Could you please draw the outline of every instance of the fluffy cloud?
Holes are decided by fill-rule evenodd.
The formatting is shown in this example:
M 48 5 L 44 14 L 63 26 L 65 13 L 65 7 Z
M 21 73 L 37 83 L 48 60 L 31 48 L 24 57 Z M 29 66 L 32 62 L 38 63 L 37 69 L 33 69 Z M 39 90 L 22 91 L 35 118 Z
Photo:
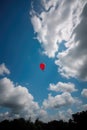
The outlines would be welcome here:
M 71 1 L 66 0 L 62 1 L 58 0 L 54 1 L 55 0 L 42 0 L 42 4 L 43 8 L 41 12 L 35 12 L 35 11 L 32 7 L 31 16 L 31 20 L 35 33 L 36 31 L 38 41 L 39 41 L 44 49 L 44 53 L 49 57 L 54 57 L 56 52 L 57 52 L 60 44 L 63 40 L 68 41 L 69 41 L 72 33 L 76 26 L 79 24 L 80 20 L 80 15 L 82 12 L 84 6 L 86 2 L 86 0 L 82 1 L 83 0 L 69 0 Z
M 14 114 L 10 112 L 6 111 L 8 112 L 0 113 L 0 121 L 2 121 L 6 119 L 11 120 L 20 118 L 20 115 L 18 114 Z
M 0 106 L 2 107 L 6 107 L 10 109 L 10 113 L 14 115 L 17 115 L 18 113 L 19 117 L 29 118 L 30 116 L 33 119 L 35 119 L 37 116 L 39 108 L 39 106 L 37 102 L 35 102 L 33 96 L 29 93 L 28 89 L 19 85 L 17 86 L 15 86 L 11 80 L 7 78 L 4 78 L 0 80 Z
M 77 99 L 73 98 L 70 93 L 66 92 L 63 93 L 59 95 L 54 96 L 54 97 L 50 94 L 48 95 L 48 99 L 45 99 L 43 102 L 43 106 L 45 109 L 52 108 L 60 108 L 61 107 L 70 105 L 75 103 L 76 101 L 77 103 Z
M 58 112 L 58 116 L 59 120 L 63 120 L 67 121 L 72 118 L 73 111 L 69 108 L 68 110 L 64 111 L 60 111 Z
M 87 104 L 83 104 L 81 107 L 82 110 L 86 111 L 87 109 Z
M 64 121 L 67 121 L 72 118 L 72 113 L 74 112 L 70 108 L 66 110 L 59 110 L 56 112 L 56 114 L 54 113 L 54 114 L 50 114 L 50 113 L 49 114 L 48 113 L 44 116 L 44 118 L 42 118 L 42 121 L 46 122 L 53 121 L 53 120 L 64 120 Z M 43 120 L 44 119 L 44 120 Z
M 19 118 L 22 117 L 26 119 L 30 119 L 28 118 L 31 117 L 32 121 L 35 121 L 37 117 L 38 118 L 43 121 L 46 122 L 50 121 L 54 119 L 60 120 L 61 119 L 67 120 L 70 116 L 67 115 L 69 115 L 66 111 L 66 115 L 60 110 L 57 114 L 51 115 L 48 113 L 46 109 L 49 108 L 61 108 L 63 106 L 68 106 L 76 102 L 77 100 L 78 99 L 74 99 L 69 92 L 75 91 L 75 86 L 73 84 L 69 83 L 67 84 L 63 83 L 59 82 L 60 88 L 59 92 L 60 91 L 65 92 L 60 95 L 58 95 L 54 97 L 50 95 L 49 95 L 47 100 L 44 100 L 41 107 L 39 107 L 38 103 L 34 101 L 34 97 L 32 95 L 28 90 L 27 88 L 20 85 L 16 85 L 9 79 L 5 77 L 1 79 L 0 80 L 0 109 L 7 108 L 7 111 L 0 113 L 0 121 L 4 120 L 6 119 L 11 120 L 15 118 Z M 64 88 L 61 86 L 65 86 L 66 87 Z M 67 85 L 69 86 L 67 88 L 66 85 Z M 58 114 L 58 118 L 57 116 Z M 69 88 L 70 87 L 72 88 Z
M 86 25 L 87 21 L 87 3 L 84 7 L 80 16 L 80 21 L 79 23 L 73 31 L 72 37 L 71 38 L 66 44 L 67 49 L 64 51 L 59 53 L 58 56 L 58 60 L 55 61 L 55 62 L 59 67 L 59 72 L 60 72 L 62 76 L 64 76 L 68 78 L 73 77 L 81 79 L 84 81 L 87 81 L 87 42 L 86 44 L 87 38 L 87 23 Z
M 83 89 L 81 93 L 82 96 L 87 98 L 87 89 Z
M 6 67 L 4 63 L 3 63 L 1 64 L 0 65 L 0 75 L 9 74 L 10 74 L 10 72 L 7 67 Z
M 9 112 L 4 112 L 6 113 L 0 113 L 0 121 L 7 119 L 9 119 Z
M 69 82 L 69 83 L 58 82 L 55 86 L 55 84 L 50 84 L 49 89 L 50 90 L 58 92 L 58 91 L 65 92 L 73 92 L 78 90 L 76 88 L 75 90 L 75 85 L 74 84 Z
M 57 0 L 55 1 L 51 0 L 47 1 L 48 0 L 42 0 L 42 4 L 43 8 L 41 12 L 35 12 L 35 11 L 32 7 L 31 16 L 31 20 L 35 33 L 36 31 L 38 41 L 40 42 L 42 47 L 43 47 L 44 51 L 43 53 L 44 53 L 49 57 L 55 57 L 56 52 L 58 52 L 58 48 L 59 48 L 62 41 L 66 41 L 65 46 L 66 46 L 66 50 L 62 52 L 58 53 L 57 59 L 55 62 L 56 65 L 58 65 L 58 70 L 61 75 L 66 77 L 68 78 L 72 77 L 79 78 L 85 81 L 87 81 L 87 58 L 87 47 L 86 43 L 87 39 L 86 34 L 87 36 L 87 24 L 86 26 L 87 20 L 87 0 L 72 0 L 68 1 L 68 0 L 61 1 Z

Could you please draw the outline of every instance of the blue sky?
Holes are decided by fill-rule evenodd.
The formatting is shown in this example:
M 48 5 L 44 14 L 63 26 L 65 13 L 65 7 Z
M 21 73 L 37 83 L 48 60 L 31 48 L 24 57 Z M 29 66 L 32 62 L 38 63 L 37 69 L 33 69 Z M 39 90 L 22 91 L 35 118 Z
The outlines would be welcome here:
M 9 3 L 5 0 L 0 1 L 0 92 L 2 93 L 0 97 L 1 98 L 0 105 L 0 119 L 2 120 L 10 117 L 11 119 L 21 117 L 27 118 L 31 116 L 33 121 L 38 117 L 44 121 L 48 121 L 54 119 L 63 119 L 65 120 L 70 118 L 72 113 L 79 111 L 86 110 L 87 108 L 87 62 L 86 58 L 87 54 L 86 37 L 86 33 L 87 29 L 85 24 L 86 20 L 85 18 L 87 14 L 87 8 L 86 10 L 87 1 L 83 2 L 76 0 L 77 4 L 75 1 L 68 2 L 68 0 L 64 0 L 61 2 L 58 0 L 56 2 L 52 0 L 47 1 L 43 0 L 39 1 L 39 0 L 33 1 L 35 0 L 23 0 L 19 1 L 15 0 L 9 0 Z M 43 62 L 47 65 L 44 71 L 40 71 L 39 64 Z

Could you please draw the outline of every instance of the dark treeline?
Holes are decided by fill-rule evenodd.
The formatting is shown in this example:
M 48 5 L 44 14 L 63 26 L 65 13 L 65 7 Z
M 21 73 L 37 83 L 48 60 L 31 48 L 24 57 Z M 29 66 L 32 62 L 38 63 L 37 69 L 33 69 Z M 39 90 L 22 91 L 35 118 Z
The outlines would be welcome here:
M 81 111 L 83 112 L 79 112 L 72 115 L 72 119 L 71 119 L 67 122 L 61 120 L 59 121 L 54 120 L 46 123 L 43 122 L 38 119 L 33 123 L 30 119 L 28 120 L 27 121 L 22 118 L 18 119 L 15 119 L 11 121 L 7 120 L 5 120 L 1 122 L 0 123 L 0 130 L 5 130 L 9 129 L 10 130 L 15 129 L 22 130 L 20 129 L 27 130 L 59 130 L 68 129 L 68 130 L 72 129 L 76 129 L 80 128 L 81 129 L 85 129 L 83 128 L 87 129 L 87 111 Z

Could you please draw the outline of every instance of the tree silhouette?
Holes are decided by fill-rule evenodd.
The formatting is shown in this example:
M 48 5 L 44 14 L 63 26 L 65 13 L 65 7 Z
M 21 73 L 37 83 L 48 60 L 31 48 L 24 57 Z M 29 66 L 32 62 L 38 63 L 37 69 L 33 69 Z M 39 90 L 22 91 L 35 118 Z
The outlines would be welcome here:
M 62 130 L 66 129 L 69 130 L 73 129 L 74 130 L 79 128 L 82 129 L 80 128 L 84 129 L 83 128 L 87 129 L 87 111 L 81 111 L 83 112 L 78 112 L 72 115 L 72 119 L 71 119 L 67 122 L 65 122 L 62 120 L 59 121 L 55 120 L 45 123 L 41 121 L 38 119 L 37 118 L 35 122 L 30 121 L 32 120 L 31 119 L 30 117 L 29 120 L 26 120 L 22 118 L 18 119 L 10 120 L 12 121 L 6 120 L 5 120 L 1 122 L 0 123 L 0 130 L 4 130 L 3 129 L 5 130 L 10 129 L 8 130 L 16 129 L 21 130 L 19 129 L 26 130 Z

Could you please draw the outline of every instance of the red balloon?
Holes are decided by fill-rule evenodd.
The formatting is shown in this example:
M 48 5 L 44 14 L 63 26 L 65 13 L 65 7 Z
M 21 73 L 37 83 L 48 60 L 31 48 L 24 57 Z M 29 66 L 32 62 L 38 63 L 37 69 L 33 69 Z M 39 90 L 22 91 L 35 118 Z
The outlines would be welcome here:
M 43 70 L 44 70 L 46 65 L 44 63 L 40 63 L 40 69 Z

